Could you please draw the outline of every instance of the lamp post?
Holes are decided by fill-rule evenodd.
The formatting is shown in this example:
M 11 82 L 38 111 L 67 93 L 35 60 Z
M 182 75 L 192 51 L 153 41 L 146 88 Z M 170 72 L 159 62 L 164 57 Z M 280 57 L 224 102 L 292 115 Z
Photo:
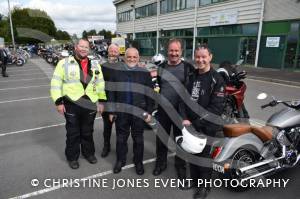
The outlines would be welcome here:
M 10 4 L 9 0 L 8 1 L 8 8 L 9 14 L 10 24 L 11 32 L 12 40 L 14 51 L 16 50 L 14 36 L 13 27 L 11 15 Z
M 132 7 L 133 19 L 133 40 L 135 40 L 135 4 L 132 4 L 131 7 Z

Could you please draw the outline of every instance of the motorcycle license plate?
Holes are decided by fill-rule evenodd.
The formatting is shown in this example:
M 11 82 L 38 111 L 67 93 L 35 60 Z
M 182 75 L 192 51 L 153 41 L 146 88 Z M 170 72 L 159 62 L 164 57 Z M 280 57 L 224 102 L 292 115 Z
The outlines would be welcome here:
M 224 167 L 215 163 L 213 163 L 213 170 L 219 172 L 219 173 L 223 173 L 224 175 Z

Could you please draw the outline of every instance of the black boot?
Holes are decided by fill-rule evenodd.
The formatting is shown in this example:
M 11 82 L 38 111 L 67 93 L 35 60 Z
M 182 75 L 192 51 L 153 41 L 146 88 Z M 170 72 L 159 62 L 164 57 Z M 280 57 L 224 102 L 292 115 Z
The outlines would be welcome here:
M 157 176 L 161 174 L 165 169 L 166 171 L 167 165 L 167 163 L 164 163 L 156 162 L 155 167 L 152 174 L 155 176 Z
M 8 77 L 8 74 L 6 72 L 6 65 L 2 65 L 2 76 L 4 77 Z
M 177 168 L 177 173 L 178 179 L 183 183 L 181 184 L 180 184 L 179 188 L 182 190 L 187 190 L 191 188 L 191 186 L 188 181 L 187 178 L 186 172 L 186 168 L 182 167 L 184 168 Z
M 101 157 L 105 158 L 103 157 L 107 157 L 110 151 L 110 145 L 107 145 L 105 144 L 102 151 L 101 156 Z
M 2 76 L 5 77 L 9 77 L 7 73 L 6 72 L 2 72 Z
M 209 193 L 210 192 L 210 188 L 206 188 L 202 187 L 200 188 L 196 188 L 195 192 L 193 196 L 194 199 L 205 199 Z
M 126 163 L 122 161 L 117 161 L 115 164 L 113 171 L 113 173 L 117 173 L 121 172 L 123 165 L 124 167 Z

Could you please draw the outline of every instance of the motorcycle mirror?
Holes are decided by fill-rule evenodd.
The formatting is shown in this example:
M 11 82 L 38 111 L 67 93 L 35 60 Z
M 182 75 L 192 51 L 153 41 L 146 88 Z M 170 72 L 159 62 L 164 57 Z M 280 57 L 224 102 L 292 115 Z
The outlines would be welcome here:
M 257 97 L 258 100 L 262 100 L 267 98 L 267 94 L 265 93 L 260 93 Z
M 293 100 L 292 102 L 291 100 L 291 105 L 294 106 L 295 106 L 295 107 L 300 105 L 300 100 Z

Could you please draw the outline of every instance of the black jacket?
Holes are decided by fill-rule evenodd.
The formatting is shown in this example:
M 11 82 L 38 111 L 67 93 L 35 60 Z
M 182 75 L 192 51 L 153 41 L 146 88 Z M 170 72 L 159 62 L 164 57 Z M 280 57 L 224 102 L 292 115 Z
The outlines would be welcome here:
M 219 128 L 222 123 L 221 117 L 215 117 L 221 115 L 224 109 L 225 93 L 224 94 L 225 84 L 223 78 L 212 68 L 208 72 L 201 75 L 205 75 L 204 80 L 201 84 L 201 91 L 197 91 L 203 94 L 198 94 L 192 93 L 193 88 L 199 77 L 198 70 L 195 71 L 192 75 L 188 76 L 188 79 L 186 83 L 186 87 L 189 94 L 185 101 L 189 103 L 182 105 L 183 109 L 181 111 L 183 119 L 187 119 L 191 121 L 193 125 L 197 130 L 201 130 L 205 133 L 210 134 L 211 132 L 215 133 Z M 192 100 L 193 95 L 197 95 L 199 99 Z
M 153 92 L 151 78 L 150 73 L 146 69 L 138 67 L 129 70 L 125 63 L 119 64 L 118 70 L 114 70 L 113 75 L 110 76 L 109 82 L 106 82 L 106 89 L 109 90 L 108 101 L 111 105 L 109 107 L 108 112 L 123 112 L 126 108 L 120 104 L 128 104 L 127 97 L 128 93 L 131 93 L 132 98 L 132 102 L 130 105 L 140 108 L 149 113 L 152 113 L 154 105 L 153 96 L 148 95 L 154 95 L 154 90 Z M 130 84 L 130 88 L 126 87 Z
M 8 60 L 8 56 L 6 51 L 4 49 L 0 49 L 0 61 L 2 62 L 1 65 L 4 64 L 2 65 L 6 65 Z
M 114 74 L 121 70 L 121 67 L 123 63 L 119 58 L 119 61 L 115 63 L 109 63 L 107 62 L 102 64 L 101 67 L 102 72 L 105 83 L 105 90 L 107 98 L 107 102 L 110 100 L 108 99 L 113 97 L 109 97 L 111 94 L 111 85 L 112 78 Z M 108 112 L 112 110 L 111 106 L 105 106 L 105 112 Z

